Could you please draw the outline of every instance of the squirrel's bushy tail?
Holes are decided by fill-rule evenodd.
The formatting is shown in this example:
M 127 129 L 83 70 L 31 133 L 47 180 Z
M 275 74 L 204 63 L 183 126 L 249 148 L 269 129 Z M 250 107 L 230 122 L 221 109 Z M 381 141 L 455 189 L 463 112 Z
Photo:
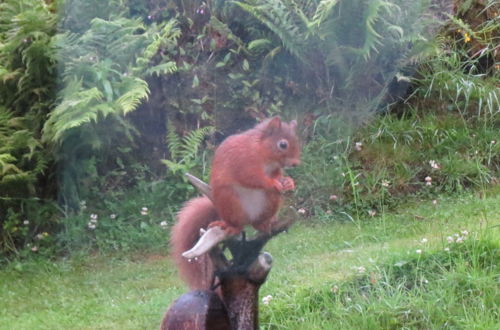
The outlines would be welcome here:
M 180 275 L 184 281 L 188 284 L 191 289 L 208 289 L 212 283 L 213 275 L 213 267 L 208 255 L 204 255 L 194 260 L 189 261 L 180 254 L 192 248 L 199 239 L 200 228 L 207 228 L 208 224 L 218 219 L 218 216 L 213 204 L 207 197 L 199 197 L 190 200 L 185 204 L 177 216 L 176 224 L 172 228 L 170 241 L 172 256 L 179 270 Z

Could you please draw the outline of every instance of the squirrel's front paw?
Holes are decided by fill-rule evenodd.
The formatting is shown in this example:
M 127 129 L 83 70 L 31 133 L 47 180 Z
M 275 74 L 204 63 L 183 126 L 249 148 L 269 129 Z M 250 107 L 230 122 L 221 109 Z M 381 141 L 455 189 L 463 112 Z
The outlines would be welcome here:
M 279 192 L 281 192 L 285 190 L 283 185 L 281 181 L 277 179 L 273 179 L 273 187 Z
M 282 191 L 288 191 L 293 190 L 295 189 L 295 185 L 294 180 L 290 177 L 281 177 L 280 179 L 280 183 L 281 183 L 283 188 Z

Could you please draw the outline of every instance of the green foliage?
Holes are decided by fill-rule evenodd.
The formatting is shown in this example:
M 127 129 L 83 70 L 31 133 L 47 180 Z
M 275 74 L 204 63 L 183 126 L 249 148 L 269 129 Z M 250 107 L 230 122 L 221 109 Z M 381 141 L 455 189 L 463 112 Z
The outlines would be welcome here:
M 335 210 L 346 211 L 359 217 L 360 212 L 374 214 L 381 212 L 387 207 L 394 207 L 411 196 L 434 198 L 439 194 L 457 193 L 469 188 L 483 190 L 489 185 L 496 184 L 500 166 L 498 136 L 498 121 L 486 121 L 474 116 L 465 121 L 459 114 L 449 112 L 437 113 L 414 110 L 403 115 L 387 114 L 378 118 L 355 134 L 352 138 L 338 138 L 340 132 L 331 132 L 331 138 L 327 139 L 324 134 L 314 135 L 312 139 L 304 148 L 302 165 L 293 172 L 297 180 L 297 204 L 315 213 Z M 313 178 L 309 173 L 315 173 Z
M 205 152 L 200 157 L 200 150 L 207 136 L 213 133 L 213 127 L 208 126 L 191 131 L 181 138 L 176 132 L 175 128 L 171 122 L 167 125 L 168 130 L 167 137 L 167 143 L 170 156 L 169 159 L 163 159 L 162 162 L 168 167 L 169 171 L 168 177 L 173 184 L 175 181 L 175 186 L 179 194 L 183 196 L 187 199 L 191 194 L 193 190 L 192 186 L 187 181 L 185 174 L 190 173 L 208 182 L 207 156 Z
M 211 134 L 213 131 L 213 127 L 205 127 L 190 131 L 188 134 L 181 138 L 176 134 L 174 125 L 170 124 L 168 126 L 167 141 L 171 160 L 165 159 L 163 161 L 174 175 L 182 175 L 192 170 L 196 166 L 199 159 L 199 151 L 201 146 L 207 135 Z
M 476 10 L 469 13 L 463 18 L 453 18 L 442 38 L 440 38 L 436 54 L 423 63 L 419 71 L 420 77 L 417 81 L 416 94 L 427 99 L 439 100 L 444 108 L 459 112 L 465 116 L 475 115 L 488 121 L 498 116 L 500 107 L 500 93 L 498 87 L 498 80 L 500 79 L 499 60 L 497 53 L 497 47 L 499 39 L 500 22 L 496 18 L 495 10 L 499 9 L 498 5 L 495 7 L 492 1 L 491 5 L 486 6 L 480 11 Z M 464 6 L 471 6 L 471 2 L 464 2 Z M 482 17 L 481 21 L 477 24 L 477 17 Z
M 313 89 L 306 94 L 317 96 L 313 99 L 317 105 L 325 104 L 328 111 L 344 112 L 349 116 L 357 116 L 361 117 L 383 105 L 390 84 L 401 69 L 412 61 L 416 48 L 421 52 L 425 39 L 423 31 L 427 21 L 423 19 L 428 9 L 426 1 L 411 2 L 393 1 L 338 1 L 334 0 L 312 1 L 285 1 L 249 0 L 235 3 L 253 16 L 273 33 L 269 39 L 257 39 L 260 45 L 264 40 L 277 46 L 281 44 L 296 60 L 294 74 L 292 70 L 286 73 L 301 89 L 308 85 Z M 271 51 L 267 56 L 275 56 L 276 48 L 270 47 Z M 439 25 L 439 20 L 435 19 L 433 25 Z M 413 44 L 413 49 L 407 46 Z
M 44 179 L 52 164 L 53 158 L 49 150 L 43 144 L 40 139 L 43 122 L 54 103 L 56 58 L 51 37 L 55 33 L 56 17 L 53 11 L 55 5 L 39 1 L 7 1 L 0 2 L 0 254 L 21 253 L 24 246 L 35 239 L 36 235 L 44 231 L 49 231 L 57 227 L 57 221 L 53 218 L 57 211 L 53 204 L 55 184 Z
M 134 187 L 126 191 L 120 190 L 102 193 L 90 200 L 81 202 L 79 212 L 68 217 L 64 224 L 64 228 L 56 236 L 55 241 L 60 253 L 71 253 L 75 251 L 83 251 L 88 252 L 97 250 L 103 253 L 128 253 L 138 251 L 160 252 L 165 250 L 166 237 L 177 210 L 177 205 L 183 201 L 183 197 L 179 195 L 179 189 L 165 181 L 155 181 L 151 182 L 141 181 Z M 165 201 L 169 201 L 171 205 L 165 205 Z

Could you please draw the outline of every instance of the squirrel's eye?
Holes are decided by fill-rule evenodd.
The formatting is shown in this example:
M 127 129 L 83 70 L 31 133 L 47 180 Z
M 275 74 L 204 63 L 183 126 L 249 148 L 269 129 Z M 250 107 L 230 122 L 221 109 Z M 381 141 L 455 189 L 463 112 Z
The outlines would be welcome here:
M 277 145 L 279 149 L 284 150 L 286 150 L 288 147 L 288 141 L 284 139 L 283 139 L 279 141 L 278 141 Z

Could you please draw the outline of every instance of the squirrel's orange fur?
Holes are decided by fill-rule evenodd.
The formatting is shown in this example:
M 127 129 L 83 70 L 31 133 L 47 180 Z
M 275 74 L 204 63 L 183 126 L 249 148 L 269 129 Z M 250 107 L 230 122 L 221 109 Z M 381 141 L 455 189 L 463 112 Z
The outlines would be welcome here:
M 191 249 L 199 237 L 199 230 L 208 226 L 220 226 L 230 235 L 240 234 L 245 225 L 251 225 L 259 231 L 268 232 L 282 201 L 282 191 L 295 189 L 295 184 L 291 178 L 283 176 L 283 168 L 298 165 L 300 161 L 300 146 L 296 131 L 296 122 L 284 123 L 277 116 L 259 124 L 253 128 L 242 133 L 228 137 L 216 150 L 212 164 L 210 184 L 212 188 L 214 204 L 206 196 L 189 200 L 179 213 L 171 234 L 172 254 L 182 277 L 192 289 L 208 288 L 212 278 L 212 266 L 207 255 L 190 262 L 181 256 L 182 252 Z

